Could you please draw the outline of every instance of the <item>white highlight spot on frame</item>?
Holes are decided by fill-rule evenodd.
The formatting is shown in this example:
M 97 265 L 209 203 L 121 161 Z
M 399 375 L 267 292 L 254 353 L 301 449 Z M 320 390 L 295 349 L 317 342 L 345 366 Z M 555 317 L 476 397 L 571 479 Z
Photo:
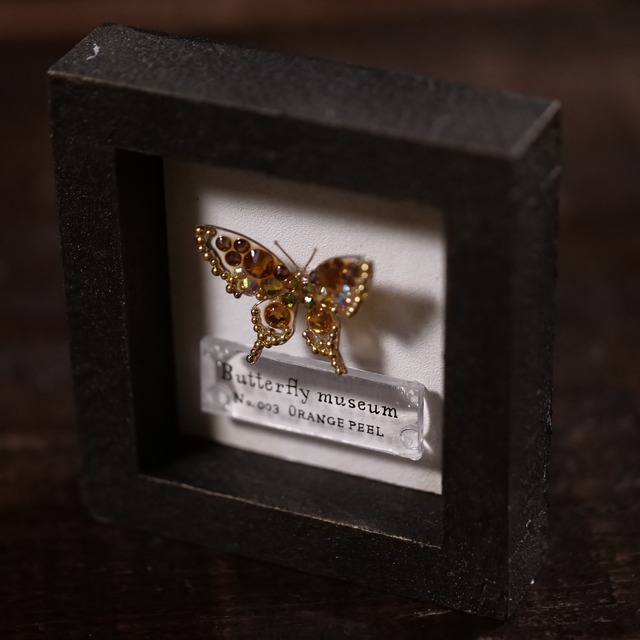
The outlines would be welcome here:
M 100 51 L 100 46 L 94 43 L 93 48 L 93 54 L 86 57 L 86 60 L 90 60 L 96 58 L 98 55 Z

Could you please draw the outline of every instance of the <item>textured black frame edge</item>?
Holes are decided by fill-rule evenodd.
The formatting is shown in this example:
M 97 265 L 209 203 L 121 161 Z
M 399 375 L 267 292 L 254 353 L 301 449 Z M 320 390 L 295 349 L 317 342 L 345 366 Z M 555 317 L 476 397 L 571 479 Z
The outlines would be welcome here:
M 106 25 L 93 32 L 49 70 L 53 137 L 75 386 L 84 460 L 83 496 L 96 517 L 327 575 L 434 600 L 451 607 L 503 619 L 511 613 L 539 568 L 546 540 L 556 199 L 559 149 L 559 104 L 396 74 Z M 190 440 L 177 429 L 162 167 L 163 156 L 215 164 L 435 206 L 445 213 L 447 244 L 445 391 L 442 498 Z M 399 504 L 397 511 L 373 515 L 360 500 L 364 490 L 371 499 Z M 355 514 L 351 522 L 336 517 L 321 494 L 342 495 L 341 510 Z M 397 519 L 409 534 L 401 536 L 390 524 Z M 283 494 L 282 480 L 296 478 Z

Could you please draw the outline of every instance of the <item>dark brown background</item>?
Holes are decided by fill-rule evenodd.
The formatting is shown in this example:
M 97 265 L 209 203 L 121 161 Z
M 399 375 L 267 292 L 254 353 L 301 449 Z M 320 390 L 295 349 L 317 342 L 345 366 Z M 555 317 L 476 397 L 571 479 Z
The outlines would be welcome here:
M 6 638 L 501 638 L 640 638 L 640 7 L 631 2 L 554 2 L 540 0 L 457 2 L 356 2 L 347 10 L 338 1 L 274 2 L 270 10 L 252 0 L 211 4 L 192 2 L 126 3 L 30 0 L 0 3 L 0 638 Z M 564 102 L 565 174 L 562 192 L 551 494 L 551 542 L 545 565 L 513 619 L 502 625 L 416 601 L 93 522 L 83 510 L 76 490 L 77 450 L 46 108 L 44 71 L 93 25 L 106 20 L 120 20 L 144 26 L 221 35 L 236 42 L 419 73 L 558 98 Z

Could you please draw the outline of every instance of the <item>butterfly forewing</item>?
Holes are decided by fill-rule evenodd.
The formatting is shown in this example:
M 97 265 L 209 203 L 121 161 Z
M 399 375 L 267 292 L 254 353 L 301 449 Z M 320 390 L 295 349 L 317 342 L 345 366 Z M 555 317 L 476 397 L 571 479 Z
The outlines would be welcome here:
M 280 258 L 260 244 L 248 237 L 230 230 L 210 225 L 203 225 L 196 228 L 196 239 L 202 258 L 211 264 L 213 274 L 225 280 L 227 292 L 238 298 L 243 295 L 255 297 L 259 300 L 263 300 L 275 298 L 286 293 L 290 271 Z
M 372 265 L 359 256 L 344 256 L 331 258 L 321 263 L 309 273 L 309 280 L 313 287 L 311 294 L 316 306 L 321 305 L 333 308 L 336 311 L 344 313 L 348 317 L 354 315 L 367 294 L 368 286 L 372 273 Z

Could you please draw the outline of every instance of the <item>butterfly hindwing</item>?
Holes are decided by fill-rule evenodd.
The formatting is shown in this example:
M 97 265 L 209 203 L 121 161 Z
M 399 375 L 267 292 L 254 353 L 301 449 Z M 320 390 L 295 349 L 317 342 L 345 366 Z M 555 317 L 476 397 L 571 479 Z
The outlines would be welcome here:
M 339 318 L 330 307 L 316 306 L 308 311 L 307 318 L 307 329 L 303 332 L 303 336 L 312 353 L 322 355 L 328 358 L 338 375 L 345 374 L 347 370 L 339 350 L 339 344 L 341 327 Z
M 287 282 L 291 275 L 287 266 L 274 253 L 252 239 L 236 232 L 212 225 L 203 225 L 196 228 L 196 239 L 202 258 L 211 264 L 212 273 L 226 281 L 226 291 L 238 298 L 244 295 L 255 297 L 260 301 L 277 297 L 286 292 Z
M 281 345 L 287 342 L 295 331 L 295 322 L 299 299 L 291 294 L 285 294 L 275 299 L 268 299 L 257 303 L 253 306 L 251 311 L 253 328 L 257 335 L 256 340 L 247 359 L 251 363 L 255 363 L 260 356 L 263 349 Z

